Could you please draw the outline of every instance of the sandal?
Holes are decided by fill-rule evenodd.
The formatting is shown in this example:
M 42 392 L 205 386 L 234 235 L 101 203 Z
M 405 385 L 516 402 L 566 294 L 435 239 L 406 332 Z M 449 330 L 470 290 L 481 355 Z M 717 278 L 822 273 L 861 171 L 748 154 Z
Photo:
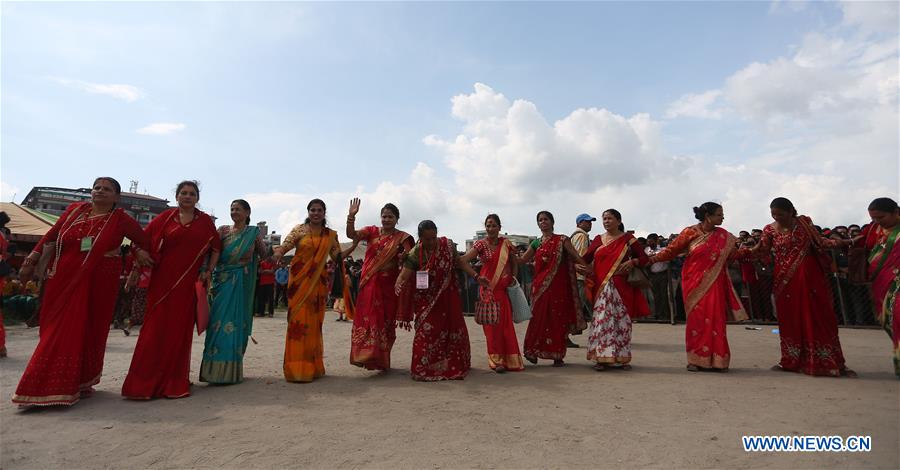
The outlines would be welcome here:
M 533 364 L 537 364 L 537 358 L 526 356 L 523 357 L 529 362 Z
M 554 367 L 562 367 L 566 365 L 562 359 L 555 359 L 552 365 Z
M 506 368 L 503 366 L 497 366 L 496 368 L 495 366 L 494 372 L 498 374 L 502 374 L 506 372 Z
M 841 376 L 847 377 L 850 378 L 858 378 L 858 374 L 854 371 L 853 370 L 848 368 L 845 368 L 841 370 Z
M 697 366 L 692 364 L 688 364 L 690 365 L 687 365 L 686 369 L 691 372 L 698 372 L 701 370 L 700 367 Z
M 625 370 L 625 371 L 633 369 L 631 368 L 633 367 L 629 364 L 624 364 L 621 366 L 621 370 Z
M 603 364 L 598 363 L 594 365 L 593 368 L 596 371 L 604 371 L 606 370 L 606 366 Z

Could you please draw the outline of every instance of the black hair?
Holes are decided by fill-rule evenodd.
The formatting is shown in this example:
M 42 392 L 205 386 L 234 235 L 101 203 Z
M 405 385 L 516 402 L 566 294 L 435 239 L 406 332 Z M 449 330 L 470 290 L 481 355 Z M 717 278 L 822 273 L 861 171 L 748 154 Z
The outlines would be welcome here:
M 502 225 L 499 216 L 496 214 L 492 213 L 488 215 L 487 215 L 484 222 L 486 224 L 488 220 L 493 220 L 497 224 L 498 228 L 502 227 Z
M 251 208 L 249 204 L 246 200 L 241 199 L 237 199 L 232 201 L 232 205 L 233 204 L 237 203 L 238 204 L 244 209 L 248 212 L 248 215 L 245 222 L 248 226 L 250 224 L 250 220 L 251 220 L 249 215 L 251 211 Z
M 538 211 L 536 218 L 536 220 L 538 220 L 542 214 L 547 216 L 551 221 L 552 224 L 556 224 L 553 215 L 549 211 L 543 210 L 539 212 Z
M 646 237 L 649 241 L 649 239 L 658 239 L 661 237 L 656 233 L 651 233 Z
M 881 197 L 873 200 L 869 205 L 868 210 L 873 210 L 890 213 L 894 212 L 898 210 L 898 203 L 890 198 L 885 197 Z
M 616 218 L 620 223 L 619 222 L 618 230 L 623 232 L 625 231 L 625 227 L 623 223 L 621 223 L 622 219 L 621 213 L 615 209 L 607 209 L 607 210 L 602 213 L 604 214 L 608 213 L 610 214 Z
M 770 204 L 770 209 L 779 209 L 791 213 L 792 216 L 797 216 L 797 212 L 792 202 L 786 198 L 782 197 L 775 197 Z
M 429 230 L 433 230 L 437 231 L 437 227 L 435 223 L 431 220 L 422 220 L 418 225 L 417 229 L 418 237 L 421 238 L 424 231 Z
M 175 193 L 176 197 L 180 192 L 182 188 L 186 186 L 190 186 L 194 188 L 197 194 L 199 200 L 200 192 L 197 180 L 184 180 L 178 184 Z
M 327 212 L 327 208 L 325 202 L 319 198 L 315 198 L 310 201 L 307 206 L 307 210 L 309 211 L 313 205 L 317 204 L 322 206 L 323 212 Z M 322 226 L 327 228 L 327 220 L 323 218 Z M 304 223 L 308 225 L 310 221 L 309 217 L 306 217 Z
M 121 186 L 119 182 L 115 179 L 111 177 L 105 176 L 101 176 L 94 179 L 94 186 L 100 180 L 105 180 L 110 182 L 114 187 L 116 194 L 121 194 Z
M 0 211 L 0 227 L 5 227 L 7 223 L 9 223 L 11 219 L 5 211 Z
M 399 210 L 397 206 L 392 203 L 386 203 L 381 210 L 382 213 L 386 210 L 390 211 L 399 221 L 400 215 Z
M 698 207 L 694 207 L 693 210 L 696 219 L 701 222 L 705 221 L 706 217 L 714 214 L 718 210 L 722 208 L 720 204 L 713 202 L 705 202 Z

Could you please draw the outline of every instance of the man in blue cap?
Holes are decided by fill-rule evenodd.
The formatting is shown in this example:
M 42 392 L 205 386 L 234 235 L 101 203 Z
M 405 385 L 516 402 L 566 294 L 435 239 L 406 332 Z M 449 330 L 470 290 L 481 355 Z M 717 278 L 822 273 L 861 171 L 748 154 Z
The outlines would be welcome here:
M 584 256 L 590 243 L 590 238 L 589 233 L 592 228 L 592 223 L 597 219 L 586 213 L 581 213 L 576 218 L 576 229 L 570 238 L 573 246 L 580 256 Z M 584 288 L 584 275 L 577 273 L 576 275 L 580 309 L 580 313 L 586 322 L 590 324 L 593 314 L 593 307 L 588 300 Z M 567 338 L 567 347 L 572 348 L 578 348 L 578 345 Z

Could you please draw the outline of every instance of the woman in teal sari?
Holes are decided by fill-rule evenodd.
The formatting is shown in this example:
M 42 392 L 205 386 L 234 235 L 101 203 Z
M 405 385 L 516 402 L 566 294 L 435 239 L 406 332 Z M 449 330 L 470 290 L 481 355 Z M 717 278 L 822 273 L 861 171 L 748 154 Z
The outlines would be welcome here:
M 257 265 L 261 257 L 265 255 L 267 248 L 257 227 L 249 225 L 250 206 L 246 201 L 239 199 L 232 202 L 230 212 L 234 225 L 220 227 L 218 231 L 223 246 L 223 250 L 212 276 L 210 315 L 201 366 L 199 380 L 213 384 L 234 384 L 243 381 L 242 361 L 252 329 L 253 304 L 257 273 Z

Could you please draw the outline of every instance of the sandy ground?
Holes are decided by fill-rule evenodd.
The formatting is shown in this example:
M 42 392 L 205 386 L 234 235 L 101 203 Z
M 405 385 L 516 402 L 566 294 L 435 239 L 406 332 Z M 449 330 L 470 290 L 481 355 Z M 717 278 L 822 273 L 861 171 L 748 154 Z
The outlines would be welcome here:
M 137 403 L 121 399 L 119 393 L 137 337 L 111 331 L 103 380 L 94 396 L 72 407 L 19 411 L 8 400 L 38 338 L 36 329 L 8 328 L 10 358 L 2 359 L 0 419 L 2 424 L 2 468 L 272 468 L 295 467 L 334 468 L 614 468 L 618 467 L 713 468 L 900 468 L 900 382 L 893 377 L 887 335 L 877 330 L 840 330 L 847 363 L 859 373 L 860 379 L 817 378 L 768 370 L 778 357 L 778 337 L 769 326 L 754 332 L 736 324 L 728 330 L 733 355 L 732 370 L 726 374 L 685 372 L 682 326 L 640 324 L 635 326 L 633 371 L 594 372 L 584 358 L 585 349 L 570 349 L 567 367 L 552 369 L 547 361 L 519 373 L 495 374 L 488 369 L 481 327 L 469 321 L 474 367 L 466 381 L 417 383 L 408 376 L 412 333 L 402 332 L 395 347 L 394 369 L 385 375 L 368 372 L 348 365 L 350 323 L 337 323 L 330 311 L 325 322 L 326 377 L 311 384 L 284 383 L 281 366 L 285 324 L 284 311 L 272 319 L 258 319 L 254 329 L 259 345 L 250 345 L 245 362 L 245 383 L 226 387 L 194 386 L 191 398 Z M 795 435 L 872 435 L 873 451 L 866 453 L 744 453 L 741 435 Z M 194 381 L 202 350 L 202 338 L 196 337 L 193 351 Z M 521 342 L 526 325 L 517 325 Z

